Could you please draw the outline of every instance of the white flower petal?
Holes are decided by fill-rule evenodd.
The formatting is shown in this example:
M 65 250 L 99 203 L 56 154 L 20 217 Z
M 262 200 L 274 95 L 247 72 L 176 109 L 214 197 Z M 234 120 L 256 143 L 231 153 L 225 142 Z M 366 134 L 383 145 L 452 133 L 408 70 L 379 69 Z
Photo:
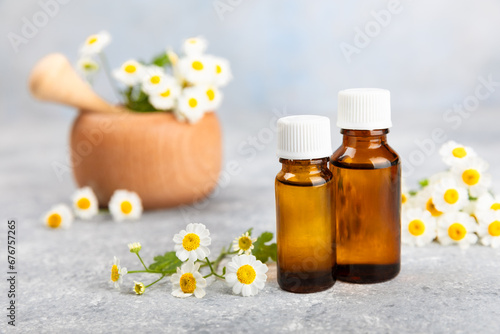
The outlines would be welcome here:
M 234 294 L 240 294 L 242 290 L 243 286 L 243 284 L 237 281 L 233 286 L 232 290 Z

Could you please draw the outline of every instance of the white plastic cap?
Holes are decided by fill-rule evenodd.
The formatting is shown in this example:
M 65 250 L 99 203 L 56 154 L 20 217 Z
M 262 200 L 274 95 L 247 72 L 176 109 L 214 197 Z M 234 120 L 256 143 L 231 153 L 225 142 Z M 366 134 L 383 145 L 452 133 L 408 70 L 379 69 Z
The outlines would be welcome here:
M 330 121 L 327 117 L 311 115 L 302 115 L 298 116 L 290 116 L 279 119 L 277 123 L 278 127 L 278 134 L 277 138 L 278 144 L 278 150 L 277 154 L 279 158 L 294 160 L 311 159 L 316 159 L 329 157 L 332 153 L 330 126 Z
M 343 90 L 338 93 L 338 111 L 337 126 L 343 129 L 362 130 L 386 129 L 392 127 L 391 117 L 390 92 L 384 89 L 370 88 L 356 88 L 352 89 Z

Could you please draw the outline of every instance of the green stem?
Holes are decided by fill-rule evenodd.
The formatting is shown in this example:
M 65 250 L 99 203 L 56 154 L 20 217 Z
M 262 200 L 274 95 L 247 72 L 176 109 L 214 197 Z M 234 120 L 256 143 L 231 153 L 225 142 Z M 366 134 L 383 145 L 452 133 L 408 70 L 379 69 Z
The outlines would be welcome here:
M 224 276 L 220 275 L 219 275 L 215 272 L 209 259 L 208 258 L 207 256 L 206 258 L 205 258 L 209 267 L 211 271 L 211 274 L 204 276 L 204 278 L 208 277 L 212 275 L 213 275 L 219 278 L 224 279 L 225 279 Z M 222 252 L 221 255 L 223 254 Z M 219 256 L 220 258 L 220 255 Z
M 142 273 L 160 274 L 164 274 L 166 275 L 175 273 L 175 271 L 166 271 L 148 270 L 133 270 L 131 271 L 127 271 L 127 274 Z
M 146 286 L 144 287 L 147 288 L 155 284 L 161 280 L 167 275 L 165 274 L 163 274 L 159 279 L 153 282 Z
M 145 264 L 143 260 L 139 254 L 139 252 L 136 253 L 136 254 L 138 257 L 144 268 L 149 271 L 149 270 Z
M 106 57 L 103 52 L 99 52 L 98 54 L 102 64 L 105 73 L 108 79 L 108 80 L 114 91 L 115 96 L 121 104 L 122 101 L 120 91 L 116 85 L 116 84 L 111 75 L 111 71 Z

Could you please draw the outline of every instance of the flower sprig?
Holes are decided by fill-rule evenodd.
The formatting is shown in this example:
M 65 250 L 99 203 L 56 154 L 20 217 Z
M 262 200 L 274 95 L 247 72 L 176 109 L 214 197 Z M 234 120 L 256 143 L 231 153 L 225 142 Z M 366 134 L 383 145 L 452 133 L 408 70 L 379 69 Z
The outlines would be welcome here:
M 120 275 L 116 275 L 116 262 L 120 263 L 116 258 L 112 268 L 111 280 L 114 286 L 119 288 L 123 275 L 128 274 L 153 274 L 161 276 L 146 286 L 143 282 L 134 281 L 133 291 L 140 296 L 150 287 L 169 276 L 172 284 L 172 295 L 182 298 L 193 295 L 199 299 L 206 295 L 207 279 L 211 277 L 225 281 L 235 294 L 241 294 L 245 296 L 251 296 L 256 294 L 264 288 L 268 269 L 266 262 L 276 261 L 276 243 L 270 243 L 273 237 L 272 232 L 264 232 L 257 238 L 252 238 L 252 228 L 246 231 L 227 246 L 222 248 L 215 260 L 209 260 L 211 240 L 209 231 L 204 224 L 188 224 L 185 229 L 174 235 L 173 239 L 175 243 L 174 250 L 168 251 L 162 255 L 155 256 L 151 264 L 146 265 L 140 254 L 142 248 L 141 244 L 136 242 L 128 245 L 130 252 L 136 255 L 143 268 L 126 271 L 122 271 Z M 219 272 L 218 270 L 220 263 L 228 257 L 232 258 Z M 201 274 L 202 269 L 206 274 Z
M 494 195 L 491 189 L 491 175 L 487 173 L 488 163 L 479 157 L 472 148 L 450 140 L 442 146 L 439 152 L 443 162 L 449 166 L 448 170 L 433 175 L 429 178 L 419 182 L 421 188 L 417 191 L 408 191 L 404 184 L 402 191 L 402 242 L 411 245 L 422 246 L 435 240 L 444 245 L 457 245 L 462 248 L 466 248 L 479 241 L 485 246 L 500 247 L 500 197 Z

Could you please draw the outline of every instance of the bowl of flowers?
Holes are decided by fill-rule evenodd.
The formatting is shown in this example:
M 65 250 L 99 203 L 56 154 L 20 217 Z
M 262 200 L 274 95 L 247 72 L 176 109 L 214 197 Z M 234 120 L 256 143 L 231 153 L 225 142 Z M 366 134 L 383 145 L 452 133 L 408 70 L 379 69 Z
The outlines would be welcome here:
M 117 69 L 109 70 L 103 50 L 109 43 L 111 38 L 106 31 L 88 37 L 81 49 L 76 72 L 63 55 L 51 54 L 38 62 L 30 78 L 30 87 L 33 95 L 41 99 L 75 106 L 80 111 L 73 125 L 70 138 L 71 158 L 73 173 L 79 187 L 89 186 L 93 189 L 100 203 L 107 203 L 116 189 L 126 189 L 136 192 L 141 198 L 145 209 L 171 207 L 196 202 L 206 197 L 215 187 L 221 170 L 222 154 L 222 137 L 220 124 L 215 112 L 219 107 L 223 98 L 220 88 L 233 79 L 228 61 L 205 53 L 207 42 L 201 37 L 189 38 L 183 42 L 180 57 L 169 48 L 149 61 L 127 59 Z M 120 100 L 117 105 L 111 105 L 92 91 L 91 84 L 100 69 L 104 69 Z

